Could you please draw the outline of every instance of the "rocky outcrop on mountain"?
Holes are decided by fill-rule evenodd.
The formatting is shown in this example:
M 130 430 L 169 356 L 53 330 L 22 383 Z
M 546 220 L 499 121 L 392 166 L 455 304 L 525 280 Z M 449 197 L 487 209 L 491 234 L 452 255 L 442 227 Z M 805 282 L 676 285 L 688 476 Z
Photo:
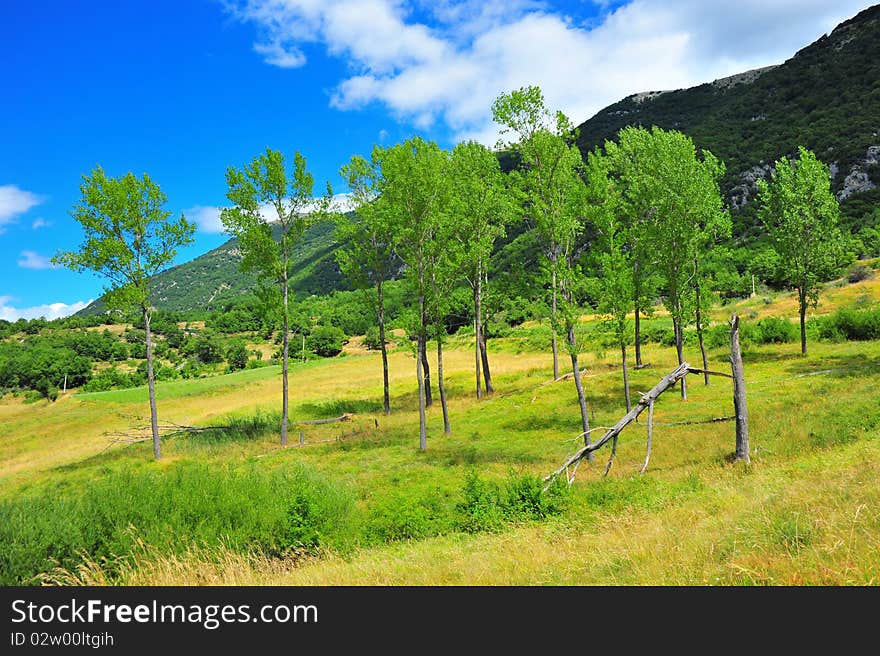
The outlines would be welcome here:
M 867 150 L 865 158 L 853 166 L 844 180 L 841 188 L 836 195 L 839 201 L 845 200 L 854 194 L 865 192 L 873 189 L 877 186 L 872 180 L 869 171 L 869 167 L 876 167 L 880 162 L 880 145 L 872 145 Z

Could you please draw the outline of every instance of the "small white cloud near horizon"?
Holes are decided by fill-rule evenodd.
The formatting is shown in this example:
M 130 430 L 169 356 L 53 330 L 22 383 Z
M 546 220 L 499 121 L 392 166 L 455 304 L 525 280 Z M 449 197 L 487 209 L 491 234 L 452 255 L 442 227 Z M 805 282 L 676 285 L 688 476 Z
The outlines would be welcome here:
M 31 227 L 34 231 L 42 228 L 46 228 L 52 226 L 52 222 L 47 220 L 42 217 L 37 217 L 32 223 Z
M 182 210 L 187 219 L 195 223 L 198 231 L 208 234 L 221 234 L 225 232 L 220 218 L 223 208 L 215 206 L 204 206 L 201 205 Z M 352 207 L 351 193 L 334 194 L 331 204 L 331 211 L 342 212 L 350 211 Z M 269 204 L 260 205 L 260 210 L 270 223 L 278 222 L 278 215 L 273 206 Z M 320 198 L 316 198 L 305 207 L 307 212 L 317 209 Z
M 9 296 L 0 296 L 0 320 L 13 322 L 21 318 L 30 320 L 42 317 L 49 320 L 70 316 L 88 306 L 94 300 L 82 301 L 77 301 L 70 304 L 59 302 L 23 308 L 18 308 L 8 304 L 15 299 Z
M 183 213 L 188 220 L 195 223 L 198 231 L 209 234 L 218 234 L 223 232 L 223 226 L 220 219 L 220 215 L 222 208 L 213 206 L 194 206 L 184 210 Z
M 22 268 L 37 270 L 41 270 L 58 268 L 58 265 L 52 263 L 50 258 L 42 255 L 34 251 L 28 250 L 22 250 L 18 262 L 18 266 Z
M 43 197 L 32 192 L 24 190 L 15 185 L 0 185 L 0 232 L 2 232 L 4 226 L 14 222 L 19 216 L 25 213 L 33 207 L 40 204 L 44 201 Z

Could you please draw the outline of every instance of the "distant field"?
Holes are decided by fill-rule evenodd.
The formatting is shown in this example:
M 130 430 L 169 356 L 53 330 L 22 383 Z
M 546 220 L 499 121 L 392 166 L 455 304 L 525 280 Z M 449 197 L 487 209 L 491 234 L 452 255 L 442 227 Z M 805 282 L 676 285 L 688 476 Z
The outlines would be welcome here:
M 216 377 L 158 383 L 159 417 L 179 424 L 242 426 L 240 434 L 169 438 L 161 463 L 152 462 L 148 443 L 109 445 L 109 434 L 147 423 L 145 388 L 69 395 L 54 403 L 0 400 L 0 511 L 19 523 L 23 508 L 38 518 L 18 527 L 18 545 L 29 540 L 66 561 L 50 581 L 137 584 L 568 584 L 572 583 L 873 584 L 880 578 L 880 488 L 875 484 L 880 470 L 880 342 L 811 342 L 809 357 L 801 358 L 796 343 L 748 347 L 745 356 L 753 461 L 750 468 L 725 462 L 734 447 L 733 423 L 683 424 L 732 414 L 729 381 L 715 378 L 708 388 L 693 376 L 686 404 L 670 392 L 657 404 L 654 449 L 648 474 L 641 476 L 646 428 L 643 421 L 623 433 L 617 460 L 607 480 L 600 475 L 608 454 L 601 450 L 593 467 L 581 466 L 575 485 L 558 508 L 531 505 L 527 476 L 545 476 L 578 446 L 579 416 L 572 381 L 550 382 L 550 354 L 538 350 L 540 333 L 535 326 L 494 341 L 492 359 L 497 394 L 478 402 L 472 393 L 472 352 L 465 338 L 453 340 L 445 357 L 453 434 L 443 435 L 439 404 L 429 410 L 428 452 L 419 453 L 413 358 L 399 350 L 390 356 L 393 415 L 381 413 L 381 363 L 377 352 L 299 363 L 291 368 L 292 420 L 354 415 L 350 422 L 293 427 L 292 443 L 304 432 L 305 447 L 280 448 L 273 416 L 280 407 L 280 368 L 266 367 Z M 618 359 L 613 351 L 597 355 L 587 346 L 584 381 L 594 426 L 609 426 L 624 413 Z M 674 350 L 653 344 L 644 349 L 649 368 L 632 372 L 632 390 L 645 391 L 675 365 Z M 864 294 L 880 299 L 880 288 L 873 282 L 841 288 L 830 307 L 851 303 Z M 727 371 L 727 349 L 710 350 L 710 367 Z M 92 543 L 85 554 L 64 557 L 58 544 Z M 782 304 L 743 303 L 778 316 L 787 311 Z M 19 567 L 30 556 L 17 546 L 6 567 Z M 57 526 L 39 518 L 63 514 L 68 519 Z M 87 537 L 106 523 L 107 538 Z M 302 548 L 275 548 L 292 540 Z M 8 524 L 0 540 L 11 540 Z

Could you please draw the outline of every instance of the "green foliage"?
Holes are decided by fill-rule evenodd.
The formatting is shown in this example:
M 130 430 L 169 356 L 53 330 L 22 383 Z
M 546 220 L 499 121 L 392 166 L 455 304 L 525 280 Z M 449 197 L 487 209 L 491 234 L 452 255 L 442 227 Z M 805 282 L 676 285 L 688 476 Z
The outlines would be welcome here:
M 96 392 L 119 388 L 133 387 L 142 383 L 139 377 L 135 378 L 122 372 L 115 367 L 111 367 L 100 371 L 91 378 L 88 382 L 83 385 L 82 390 L 86 392 Z
M 832 340 L 875 340 L 880 339 L 880 307 L 861 309 L 843 308 L 830 315 L 817 319 L 820 338 Z
M 818 160 L 815 154 L 801 146 L 797 163 L 785 158 L 778 160 L 770 182 L 759 180 L 760 216 L 769 232 L 782 269 L 781 281 L 798 289 L 802 308 L 818 304 L 819 283 L 834 273 L 845 256 L 841 246 L 841 235 L 837 227 L 839 206 L 831 191 L 828 167 Z
M 542 493 L 544 482 L 534 475 L 509 475 L 505 483 L 501 484 L 481 478 L 477 473 L 472 471 L 466 477 L 462 491 L 463 498 L 456 506 L 458 528 L 466 532 L 497 531 L 507 522 L 539 520 L 551 516 L 560 514 L 566 509 L 570 488 L 560 479 L 555 479 L 546 492 Z
M 753 336 L 752 340 L 760 344 L 777 343 L 789 343 L 797 341 L 799 335 L 797 326 L 785 318 L 773 317 L 768 317 L 757 321 L 757 335 Z
M 194 463 L 176 463 L 165 469 L 143 468 L 118 470 L 77 490 L 59 490 L 23 495 L 0 502 L 0 584 L 11 585 L 34 583 L 37 574 L 51 570 L 55 563 L 73 570 L 85 557 L 104 564 L 110 577 L 140 552 L 142 543 L 163 554 L 182 554 L 189 546 L 224 546 L 240 551 L 258 550 L 270 556 L 342 545 L 354 502 L 349 493 L 300 465 L 285 466 L 268 472 L 259 467 L 220 467 Z
M 21 343 L 0 342 L 0 390 L 28 389 L 37 391 L 44 397 L 53 400 L 67 376 L 67 387 L 77 387 L 86 383 L 92 377 L 92 366 L 90 358 L 80 355 L 61 341 L 36 336 L 27 338 Z
M 451 528 L 449 521 L 445 516 L 447 510 L 438 495 L 427 495 L 414 499 L 400 493 L 390 493 L 381 500 L 374 504 L 366 520 L 365 537 L 368 542 L 384 543 L 412 539 L 417 539 L 435 535 Z
M 310 351 L 322 357 L 332 357 L 338 355 L 342 350 L 343 345 L 347 340 L 345 335 L 340 328 L 330 325 L 321 325 L 312 330 L 306 338 L 306 348 Z
M 730 220 L 724 210 L 718 182 L 725 170 L 724 165 L 708 150 L 698 154 L 691 138 L 675 130 L 667 131 L 655 127 L 650 131 L 640 128 L 624 128 L 619 135 L 620 145 L 607 141 L 605 149 L 613 163 L 611 171 L 620 188 L 620 204 L 631 225 L 630 232 L 645 232 L 641 242 L 647 251 L 641 264 L 651 264 L 661 275 L 664 304 L 679 327 L 692 322 L 698 304 L 706 306 L 699 294 L 708 286 L 700 282 L 703 276 L 699 263 L 717 240 L 730 235 Z
M 370 350 L 379 350 L 381 347 L 381 343 L 378 326 L 371 326 L 366 332 L 364 336 L 363 345 Z
M 228 365 L 228 369 L 230 372 L 246 368 L 248 361 L 248 353 L 245 343 L 241 341 L 235 341 L 226 349 L 226 358 Z
M 182 350 L 183 354 L 195 356 L 202 363 L 209 364 L 222 362 L 224 358 L 224 349 L 219 339 L 214 335 L 210 333 L 206 333 L 187 340 Z
M 139 179 L 130 172 L 118 178 L 108 177 L 100 166 L 83 178 L 80 201 L 72 210 L 73 218 L 83 227 L 84 239 L 78 251 L 60 251 L 52 258 L 54 263 L 79 271 L 94 271 L 108 280 L 106 299 L 109 308 L 149 308 L 149 279 L 171 263 L 179 247 L 191 243 L 196 226 L 183 216 L 171 221 L 171 213 L 162 209 L 168 198 L 146 173 Z

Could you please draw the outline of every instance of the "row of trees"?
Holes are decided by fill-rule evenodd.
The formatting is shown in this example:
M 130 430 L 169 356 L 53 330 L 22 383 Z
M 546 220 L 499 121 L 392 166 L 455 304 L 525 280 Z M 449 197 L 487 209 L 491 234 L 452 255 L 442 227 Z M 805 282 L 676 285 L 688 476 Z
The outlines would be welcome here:
M 419 392 L 420 449 L 427 448 L 426 408 L 432 401 L 426 344 L 434 338 L 437 348 L 437 382 L 446 433 L 451 430 L 443 374 L 443 347 L 453 289 L 464 283 L 472 290 L 475 343 L 475 394 L 493 391 L 487 348 L 483 302 L 489 283 L 489 262 L 497 241 L 513 221 L 524 221 L 538 234 L 543 256 L 543 288 L 548 297 L 554 377 L 559 378 L 558 344 L 561 340 L 569 354 L 586 444 L 590 433 L 586 396 L 579 371 L 577 329 L 580 308 L 588 289 L 613 327 L 622 358 L 624 395 L 629 409 L 627 346 L 634 342 L 636 366 L 642 366 L 640 323 L 658 295 L 672 317 L 678 361 L 683 362 L 683 330 L 695 325 L 704 364 L 708 365 L 703 335 L 712 286 L 704 264 L 715 244 L 730 234 L 731 224 L 718 187 L 725 165 L 680 132 L 631 127 L 584 159 L 575 143 L 577 134 L 567 116 L 548 111 L 539 88 L 530 86 L 498 97 L 491 110 L 506 139 L 502 144 L 514 165 L 509 174 L 502 171 L 497 153 L 471 141 L 446 150 L 417 136 L 391 147 L 374 147 L 369 159 L 355 155 L 340 171 L 354 199 L 353 213 L 333 212 L 331 186 L 319 201 L 313 195 L 314 179 L 298 151 L 289 170 L 282 153 L 268 149 L 244 167 L 227 170 L 229 207 L 220 215 L 226 231 L 239 240 L 243 269 L 255 272 L 260 280 L 261 307 L 278 318 L 282 336 L 282 444 L 287 444 L 291 256 L 294 243 L 314 221 L 337 220 L 338 264 L 352 283 L 369 294 L 382 350 L 385 413 L 390 412 L 383 284 L 401 273 L 415 301 L 405 321 L 415 344 L 416 374 Z M 183 216 L 173 221 L 160 207 L 166 199 L 147 176 L 111 179 L 98 168 L 82 185 L 83 201 L 73 210 L 87 237 L 79 251 L 58 254 L 55 260 L 72 268 L 100 270 L 111 283 L 110 301 L 138 306 L 144 322 L 155 455 L 160 456 L 154 401 L 148 278 L 170 262 L 179 246 L 189 242 L 194 228 Z M 827 168 L 802 148 L 798 164 L 781 159 L 771 180 L 760 185 L 761 214 L 799 295 L 803 350 L 805 354 L 804 318 L 807 305 L 817 299 L 818 283 L 837 259 L 836 202 L 831 194 Z

